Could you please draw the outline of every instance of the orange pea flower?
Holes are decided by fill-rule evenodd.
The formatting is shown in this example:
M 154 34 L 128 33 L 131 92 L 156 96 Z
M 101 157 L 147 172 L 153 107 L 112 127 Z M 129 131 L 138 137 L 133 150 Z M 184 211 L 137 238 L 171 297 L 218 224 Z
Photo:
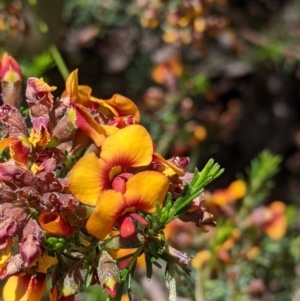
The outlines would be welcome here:
M 235 201 L 244 197 L 246 193 L 246 185 L 244 181 L 242 180 L 236 180 L 231 183 L 226 189 L 221 189 L 217 190 L 212 194 L 211 198 L 211 202 L 219 206 L 224 206 Z
M 274 240 L 278 240 L 282 238 L 286 232 L 287 228 L 287 220 L 285 214 L 286 206 L 283 202 L 279 201 L 273 201 L 270 205 L 266 206 L 262 206 L 255 209 L 249 217 L 246 223 L 249 225 L 255 224 L 269 237 Z
M 3 289 L 3 297 L 2 295 L 4 301 L 40 301 L 44 295 L 46 290 L 46 274 L 39 274 L 34 276 L 25 274 L 19 274 L 21 275 L 16 275 L 9 277 Z
M 101 148 L 100 159 L 93 153 L 89 154 L 81 158 L 73 168 L 70 173 L 69 180 L 69 189 L 75 197 L 79 199 L 83 203 L 90 206 L 95 206 L 99 197 L 105 190 L 111 188 L 123 180 L 116 177 L 132 168 L 148 166 L 151 162 L 153 153 L 153 146 L 151 138 L 145 128 L 139 125 L 131 125 L 114 133 L 105 139 Z
M 174 56 L 167 61 L 162 63 L 157 64 L 153 69 L 151 73 L 152 79 L 156 82 L 160 84 L 164 84 L 169 81 L 170 81 L 171 78 L 176 78 L 176 79 L 180 77 L 183 71 L 183 66 L 181 61 L 178 57 Z
M 139 122 L 140 116 L 138 109 L 134 103 L 126 97 L 116 94 L 110 99 L 106 101 L 91 96 L 92 89 L 89 86 L 78 85 L 78 71 L 76 68 L 69 76 L 66 82 L 66 91 L 62 94 L 62 98 L 65 105 L 69 106 L 67 116 L 68 114 L 70 120 L 81 130 L 94 141 L 97 146 L 101 146 L 106 136 L 107 133 L 115 132 L 106 125 L 100 125 L 91 114 L 91 111 L 108 116 L 112 116 L 111 121 L 108 121 L 108 125 L 112 125 L 121 128 L 125 127 L 127 125 Z
M 283 202 L 279 201 L 273 201 L 268 207 L 269 211 L 270 209 L 271 215 L 269 212 L 269 217 L 263 227 L 264 232 L 271 238 L 275 240 L 281 239 L 284 235 L 286 233 L 287 227 L 287 220 L 285 214 L 286 206 Z
M 132 218 L 136 219 L 142 223 L 146 222 L 138 215 L 133 212 L 136 210 L 140 210 L 151 213 L 155 212 L 155 208 L 156 203 L 163 203 L 169 184 L 168 179 L 162 173 L 154 171 L 143 171 L 134 175 L 130 173 L 135 168 L 145 168 L 151 163 L 153 154 L 153 147 L 151 138 L 148 132 L 141 125 L 131 125 L 116 132 L 105 139 L 101 148 L 100 159 L 93 153 L 92 153 L 80 159 L 70 172 L 69 181 L 69 189 L 79 201 L 87 205 L 96 206 L 86 225 L 88 231 L 99 239 L 103 239 L 108 235 L 117 220 L 120 226 L 120 232 L 123 237 L 129 237 L 135 230 L 133 225 Z

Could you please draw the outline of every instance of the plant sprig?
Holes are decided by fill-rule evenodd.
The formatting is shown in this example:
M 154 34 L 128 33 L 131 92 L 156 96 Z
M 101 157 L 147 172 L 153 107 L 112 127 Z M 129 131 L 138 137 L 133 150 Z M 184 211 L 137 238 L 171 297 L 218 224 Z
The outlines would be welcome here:
M 203 192 L 203 188 L 221 175 L 224 171 L 224 169 L 221 169 L 219 164 L 215 163 L 213 159 L 210 159 L 202 170 L 203 171 L 199 172 L 196 167 L 194 171 L 193 177 L 190 183 L 186 184 L 182 193 L 180 197 L 174 201 L 172 200 L 172 196 L 170 193 L 168 196 L 163 207 L 161 209 L 158 205 L 155 215 L 149 215 L 146 217 L 149 223 L 148 234 L 153 235 L 151 234 L 156 233 L 163 229 L 165 225 L 169 223 L 180 215 L 185 213 L 189 208 L 191 203 Z
M 243 219 L 249 212 L 250 208 L 257 204 L 266 198 L 270 190 L 273 186 L 272 178 L 278 173 L 282 159 L 281 155 L 276 155 L 272 154 L 269 150 L 263 150 L 257 157 L 252 160 L 251 165 L 247 173 L 248 175 L 248 181 L 247 191 L 246 195 L 243 200 L 243 204 L 241 208 L 240 217 Z
M 252 160 L 250 169 L 248 172 L 249 183 L 247 193 L 248 196 L 254 197 L 259 200 L 265 198 L 270 188 L 272 188 L 273 182 L 271 179 L 274 177 L 279 170 L 279 166 L 282 160 L 282 156 L 273 154 L 268 150 L 263 150 L 257 157 Z

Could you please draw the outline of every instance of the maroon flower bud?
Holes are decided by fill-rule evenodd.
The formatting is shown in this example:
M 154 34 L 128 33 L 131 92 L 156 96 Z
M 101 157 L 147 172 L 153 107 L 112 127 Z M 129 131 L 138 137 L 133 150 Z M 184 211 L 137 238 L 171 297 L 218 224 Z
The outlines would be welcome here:
M 42 251 L 41 250 L 41 245 L 42 239 L 44 235 L 44 232 L 37 222 L 37 221 L 31 218 L 30 218 L 23 231 L 23 236 L 22 240 L 20 244 L 20 252 L 21 256 L 25 263 L 26 268 L 27 267 L 34 263 L 40 256 Z
M 64 219 L 69 223 L 74 231 L 75 231 L 82 227 L 86 221 L 87 209 L 85 206 L 80 206 L 82 205 L 72 208 L 74 209 L 69 209 L 61 211 L 61 214 Z
M 29 236 L 26 238 L 22 239 L 22 241 L 20 245 L 20 254 L 25 263 L 25 266 L 28 267 L 35 263 L 38 258 L 40 257 L 41 253 L 41 249 L 39 245 L 39 244 L 34 236 Z
M 92 144 L 92 139 L 82 132 L 83 131 L 77 130 L 73 139 L 72 148 L 72 154 L 76 154 L 79 151 L 86 148 L 90 145 L 91 145 L 92 149 L 93 150 L 89 149 L 88 152 L 94 152 L 97 154 L 99 154 L 99 148 L 94 144 Z
M 193 208 L 193 211 L 189 211 L 180 216 L 179 219 L 185 222 L 194 222 L 196 226 L 200 228 L 202 232 L 209 232 L 206 228 L 207 226 L 214 227 L 216 226 L 216 222 L 213 219 L 213 215 L 207 211 L 207 209 L 199 206 L 197 209 Z
M 62 194 L 58 192 L 52 192 L 48 193 L 44 193 L 44 194 L 41 199 L 41 202 L 45 207 L 46 208 L 54 210 L 54 208 L 58 211 L 60 211 L 64 209 L 68 209 L 73 210 L 74 208 L 75 207 L 79 205 L 79 202 L 73 195 L 69 194 Z
M 12 237 L 16 235 L 19 236 L 22 229 L 23 229 L 27 216 L 27 215 L 26 211 L 22 208 L 17 207 L 17 205 L 9 203 L 2 203 L 4 204 L 0 204 L 0 217 L 1 215 L 0 224 L 0 250 L 4 249 L 11 243 Z
M 59 98 L 61 99 L 56 100 L 55 104 L 54 115 L 53 117 L 55 125 L 63 116 L 64 116 L 68 108 L 69 104 L 70 103 L 65 103 L 63 98 Z
M 173 163 L 178 167 L 182 169 L 183 169 L 189 164 L 189 160 L 190 161 L 188 157 L 174 157 L 173 159 L 169 160 L 169 161 Z
M 34 182 L 34 178 L 33 174 L 29 171 L 21 167 L 16 165 L 14 161 L 11 161 L 13 160 L 2 163 L 0 163 L 0 177 L 4 182 L 9 184 L 13 184 L 17 186 L 31 186 Z
M 55 87 L 51 87 L 41 79 L 35 78 L 29 78 L 27 84 L 26 90 L 26 94 L 27 102 L 30 108 L 30 115 L 32 119 L 42 116 L 48 115 L 52 109 L 53 105 L 53 97 L 51 93 L 53 91 L 57 88 Z
M 53 138 L 60 142 L 60 143 L 65 142 L 72 140 L 77 131 L 77 127 L 71 117 L 69 113 L 71 112 L 68 110 L 65 115 L 61 118 L 55 127 L 53 131 Z
M 84 261 L 80 260 L 81 261 L 78 261 L 69 268 L 68 272 L 63 275 L 58 279 L 57 283 L 57 287 L 58 291 L 57 294 L 60 297 L 65 297 L 61 299 L 59 298 L 57 299 L 59 300 L 68 300 L 67 297 L 71 297 L 80 291 L 81 287 L 85 284 L 87 276 L 88 276 L 88 270 Z
M 43 162 L 38 165 L 36 165 L 36 170 L 33 171 L 33 168 L 32 171 L 36 174 L 42 172 L 54 172 L 56 170 L 57 166 L 57 161 L 53 158 L 49 158 L 49 159 Z
M 54 158 L 58 163 L 62 162 L 66 160 L 66 156 L 64 152 L 62 150 L 55 148 L 51 148 L 47 147 L 46 149 L 39 151 L 35 151 L 34 155 L 35 159 L 34 161 L 38 164 L 46 161 L 52 158 Z
M 16 200 L 17 197 L 16 192 L 7 185 L 1 180 L 0 181 L 0 202 L 10 202 Z
M 4 131 L 7 135 L 7 137 L 14 138 L 18 138 L 19 135 L 27 136 L 27 129 L 25 121 L 23 117 L 19 111 L 13 106 L 8 104 L 3 104 L 5 105 L 0 106 L 0 124 L 4 125 Z
M 60 182 L 56 178 L 54 173 L 52 172 L 43 172 L 37 175 L 36 175 L 34 184 L 37 189 L 38 190 L 45 193 L 48 192 L 52 192 L 56 191 L 59 192 L 63 190 L 63 187 Z
M 193 178 L 194 174 L 189 172 L 185 172 L 184 176 L 180 177 L 180 178 L 183 182 L 185 184 L 190 184 Z
M 17 229 L 17 227 L 16 222 L 10 218 L 0 222 L 0 250 L 4 250 L 12 241 L 12 237 L 15 233 Z

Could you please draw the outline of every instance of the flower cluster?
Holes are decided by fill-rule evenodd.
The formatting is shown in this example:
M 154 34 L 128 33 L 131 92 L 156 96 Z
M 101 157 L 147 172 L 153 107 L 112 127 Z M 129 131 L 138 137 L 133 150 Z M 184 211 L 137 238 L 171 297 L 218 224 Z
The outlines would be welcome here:
M 135 263 L 138 257 L 145 254 L 147 273 L 151 276 L 151 265 L 161 258 L 171 265 L 177 264 L 188 273 L 189 257 L 165 244 L 163 230 L 166 225 L 179 216 L 184 222 L 193 221 L 199 228 L 214 224 L 209 213 L 201 205 L 202 188 L 223 172 L 211 159 L 200 174 L 196 169 L 194 175 L 184 171 L 189 159 L 177 157 L 167 160 L 155 151 L 155 147 L 147 130 L 139 124 L 140 116 L 138 109 L 132 101 L 118 94 L 105 101 L 92 96 L 90 87 L 78 84 L 78 70 L 73 71 L 66 81 L 66 90 L 56 100 L 52 94 L 56 88 L 48 85 L 42 78 L 28 78 L 25 95 L 29 113 L 20 113 L 22 73 L 19 66 L 13 58 L 6 54 L 1 58 L 0 75 L 3 104 L 0 108 L 1 151 L 0 178 L 0 279 L 7 279 L 3 292 L 4 301 L 17 300 L 40 300 L 45 293 L 47 275 L 51 275 L 52 287 L 49 293 L 50 300 L 74 300 L 74 296 L 83 287 L 99 283 L 113 299 L 122 295 L 124 286 L 134 271 Z M 118 250 L 131 248 L 136 250 L 125 269 L 119 268 L 116 261 Z M 170 272 L 169 280 L 173 281 L 174 275 Z
M 191 44 L 200 50 L 204 50 L 206 46 L 205 40 L 209 37 L 212 38 L 217 37 L 219 33 L 228 27 L 229 20 L 218 12 L 218 6 L 221 7 L 226 4 L 226 0 L 215 0 L 211 1 L 201 0 L 197 0 L 193 1 L 181 1 L 176 5 L 167 5 L 162 1 L 138 1 L 137 5 L 140 9 L 139 13 L 141 25 L 147 28 L 154 29 L 160 26 L 162 31 L 162 39 L 167 43 L 174 43 L 178 45 L 182 45 Z
M 16 38 L 20 38 L 20 36 L 25 35 L 27 29 L 26 27 L 27 25 L 22 14 L 23 5 L 21 1 L 3 1 L 0 5 L 0 25 L 1 23 L 0 31 L 0 46 L 2 43 L 2 47 L 5 43 L 9 43 L 7 41 L 13 37 Z

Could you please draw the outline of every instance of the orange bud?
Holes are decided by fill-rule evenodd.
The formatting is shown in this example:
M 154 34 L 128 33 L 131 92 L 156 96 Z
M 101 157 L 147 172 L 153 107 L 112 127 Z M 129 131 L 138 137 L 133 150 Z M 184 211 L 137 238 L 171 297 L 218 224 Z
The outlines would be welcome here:
M 18 64 L 15 59 L 10 56 L 6 53 L 1 57 L 0 70 L 0 76 L 2 95 L 1 95 L 4 103 L 12 105 L 16 107 L 20 106 L 22 99 L 21 91 L 22 81 L 22 75 L 21 70 Z
M 6 53 L 4 53 L 1 59 L 0 70 L 0 79 L 1 81 L 5 81 L 11 83 L 13 83 L 19 80 L 21 81 L 22 79 L 22 75 L 20 67 L 14 58 L 9 55 Z
M 67 221 L 63 219 L 61 215 L 57 212 L 43 212 L 39 218 L 39 222 L 42 228 L 49 233 L 53 235 L 58 235 L 69 236 L 73 234 L 74 232 L 73 228 L 70 225 Z

